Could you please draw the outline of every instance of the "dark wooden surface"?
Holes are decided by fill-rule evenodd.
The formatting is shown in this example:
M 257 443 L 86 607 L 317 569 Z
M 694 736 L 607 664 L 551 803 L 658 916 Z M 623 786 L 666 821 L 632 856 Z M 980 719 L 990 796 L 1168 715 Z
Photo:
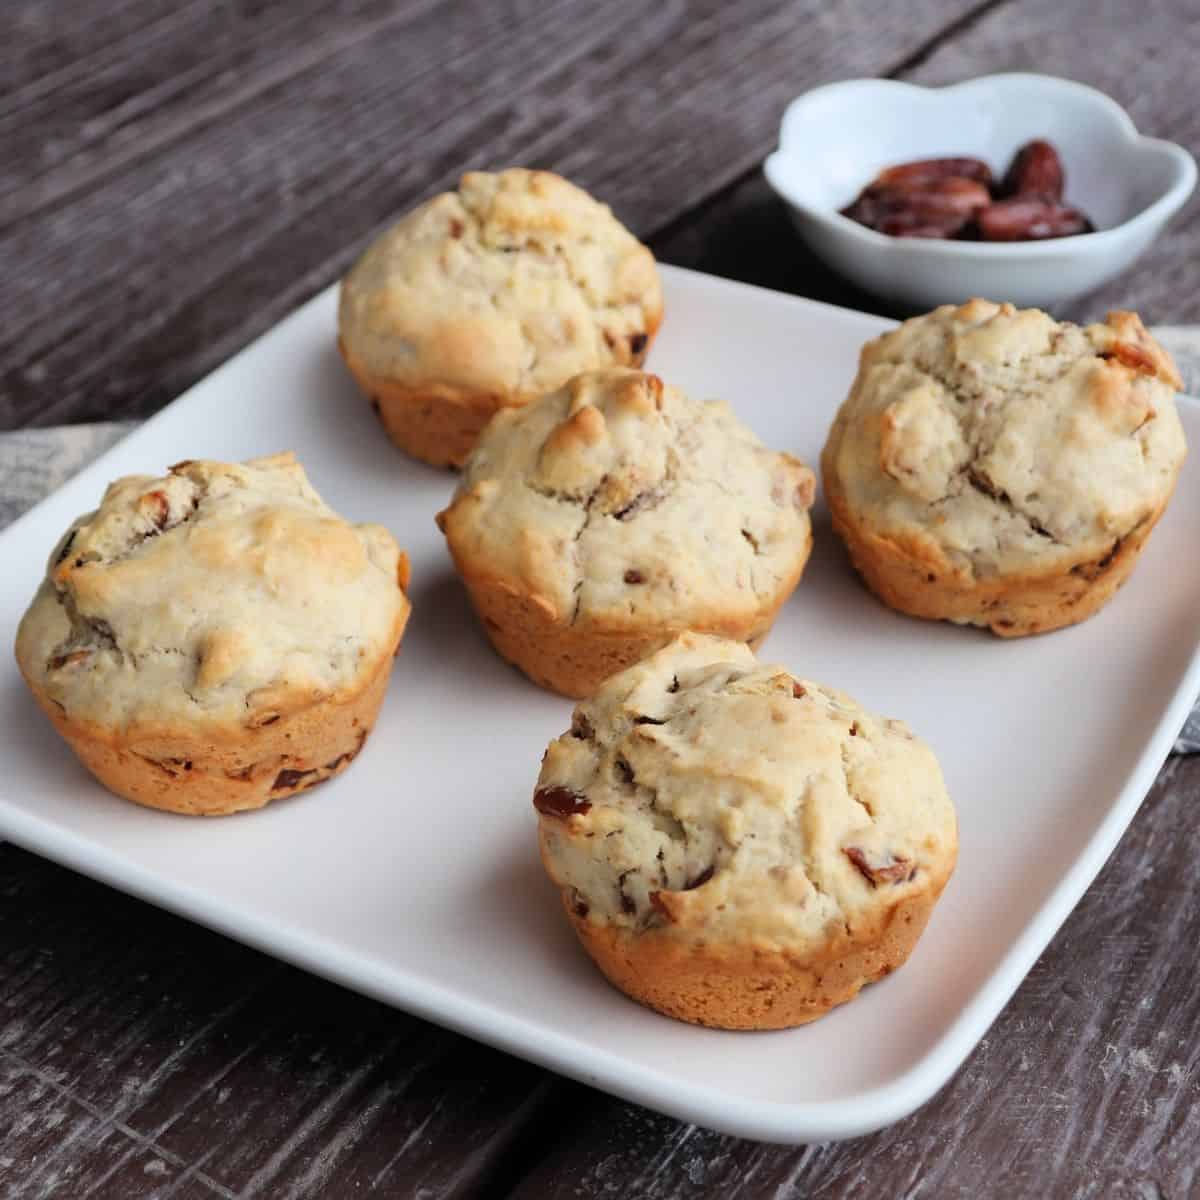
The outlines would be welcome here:
M 468 166 L 525 163 L 559 169 L 607 199 L 665 260 L 864 308 L 876 303 L 839 284 L 800 250 L 758 173 L 788 98 L 824 80 L 873 73 L 937 84 L 1001 69 L 1041 69 L 1095 83 L 1131 110 L 1140 128 L 1200 148 L 1194 64 L 1200 57 L 1200 5 L 1184 0 L 976 0 L 620 4 L 347 0 L 7 0 L 0 16 L 0 428 L 150 413 L 339 274 L 373 230 Z M 462 1196 L 579 1197 L 1089 1196 L 1168 1200 L 1200 1194 L 1200 990 L 1193 985 L 1200 881 L 1200 758 L 1171 761 L 1112 860 L 967 1065 L 923 1111 L 880 1134 L 843 1144 L 781 1149 L 723 1137 L 608 1098 L 312 978 L 8 846 L 0 847 L 0 1197 Z M 1122 303 L 1158 323 L 1200 321 L 1200 205 L 1194 200 L 1138 267 L 1066 313 L 1081 318 Z

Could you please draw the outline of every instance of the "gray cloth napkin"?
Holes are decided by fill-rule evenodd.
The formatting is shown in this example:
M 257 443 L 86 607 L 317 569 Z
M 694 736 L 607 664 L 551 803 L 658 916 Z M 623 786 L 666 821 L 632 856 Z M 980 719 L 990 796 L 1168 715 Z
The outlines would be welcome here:
M 44 429 L 32 429 L 0 434 L 0 528 L 4 527 L 46 495 L 58 487 L 136 426 L 131 422 L 105 422 Z M 1200 326 L 1156 327 L 1154 333 L 1174 357 L 1184 380 L 1184 390 L 1194 396 L 1200 396 Z M 1200 752 L 1200 707 L 1199 703 L 1190 714 L 1175 744 L 1177 753 Z

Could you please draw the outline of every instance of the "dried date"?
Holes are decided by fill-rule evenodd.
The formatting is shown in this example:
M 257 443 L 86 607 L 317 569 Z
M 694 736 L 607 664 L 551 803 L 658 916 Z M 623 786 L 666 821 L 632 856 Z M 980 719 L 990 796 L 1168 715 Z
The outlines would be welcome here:
M 1020 196 L 1037 196 L 1047 200 L 1062 201 L 1064 186 L 1064 173 L 1058 153 L 1050 143 L 1040 139 L 1029 142 L 1018 151 L 1003 178 L 997 192 L 998 198 L 1008 198 Z
M 165 493 L 160 490 L 154 490 L 143 495 L 138 502 L 138 506 L 144 516 L 156 530 L 162 530 L 166 525 L 170 516 L 169 502 Z
M 904 163 L 882 170 L 875 181 L 881 184 L 923 184 L 950 177 L 975 181 L 987 187 L 992 185 L 992 173 L 988 164 L 981 159 L 970 157 L 943 157 Z
M 969 179 L 951 176 L 921 182 L 873 183 L 843 213 L 860 223 L 892 236 L 953 236 L 970 221 L 974 213 L 991 202 L 990 192 L 980 183 Z
M 1077 209 L 1055 202 L 1039 198 L 1020 197 L 999 201 L 982 210 L 975 218 L 982 240 L 996 242 L 1026 241 L 1069 236 L 1092 232 L 1094 227 L 1088 218 Z
M 930 159 L 898 164 L 884 170 L 840 213 L 887 236 L 906 238 L 955 238 L 998 242 L 1040 240 L 1092 232 L 1095 226 L 1083 212 L 1062 202 L 1065 174 L 1056 148 L 1043 139 L 1035 139 L 1020 148 L 999 183 L 993 179 L 990 168 L 983 160 L 964 156 Z
M 910 880 L 915 873 L 915 864 L 910 860 L 901 856 L 890 856 L 887 862 L 872 863 L 863 850 L 856 846 L 849 846 L 843 851 L 851 863 L 873 889 L 884 883 L 896 884 Z
M 536 789 L 533 800 L 534 806 L 541 815 L 563 819 L 575 814 L 586 814 L 592 807 L 591 802 L 583 796 L 564 786 L 558 785 Z

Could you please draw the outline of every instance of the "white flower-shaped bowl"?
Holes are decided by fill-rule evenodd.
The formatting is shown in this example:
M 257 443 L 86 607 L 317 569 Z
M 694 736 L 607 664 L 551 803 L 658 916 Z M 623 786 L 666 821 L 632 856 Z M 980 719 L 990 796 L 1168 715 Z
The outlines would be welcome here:
M 765 162 L 766 179 L 788 206 L 801 237 L 820 258 L 857 285 L 908 308 L 927 308 L 976 296 L 1028 306 L 1050 307 L 1099 286 L 1135 262 L 1186 200 L 1196 183 L 1197 167 L 1191 155 L 1179 145 L 1140 135 L 1127 113 L 1108 96 L 1067 79 L 1010 72 L 937 89 L 884 80 L 853 80 L 820 87 L 793 100 L 784 115 L 778 148 Z M 866 228 L 839 213 L 883 167 L 907 161 L 954 154 L 984 158 L 1000 174 L 1023 143 L 1036 138 L 1046 138 L 1058 148 L 1066 175 L 1066 200 L 1092 217 L 1097 232 L 1064 238 L 1012 243 L 894 238 Z

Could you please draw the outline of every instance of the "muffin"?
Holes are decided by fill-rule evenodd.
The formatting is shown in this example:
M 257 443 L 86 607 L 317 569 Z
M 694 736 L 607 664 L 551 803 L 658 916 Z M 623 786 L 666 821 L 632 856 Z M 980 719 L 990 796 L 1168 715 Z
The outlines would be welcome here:
M 765 448 L 722 402 L 695 402 L 649 373 L 612 367 L 578 376 L 558 391 L 524 408 L 504 410 L 493 420 L 468 463 L 453 502 L 437 519 L 479 616 L 496 650 L 542 687 L 573 697 L 587 696 L 609 676 L 643 658 L 688 628 L 758 644 L 799 580 L 811 548 L 810 508 L 815 484 L 812 472 L 794 457 Z
M 535 794 L 542 859 L 582 945 L 611 982 L 635 1000 L 683 1021 L 732 1029 L 783 1028 L 816 1019 L 906 961 L 956 863 L 956 818 L 935 757 L 902 723 L 873 716 L 843 694 L 758 662 L 745 644 L 686 634 L 663 650 L 613 678 L 575 710 L 571 729 L 547 748 Z
M 291 453 L 238 464 L 181 461 L 165 477 L 129 476 L 110 484 L 98 509 L 75 520 L 51 555 L 45 579 L 19 626 L 15 650 L 20 670 L 38 703 L 87 769 L 111 791 L 139 804 L 181 813 L 215 815 L 255 808 L 318 784 L 345 769 L 361 749 L 375 722 L 411 606 L 405 597 L 409 563 L 390 534 L 378 525 L 349 525 L 321 500 Z
M 440 194 L 414 210 L 372 244 L 343 281 L 339 312 L 339 348 L 351 372 L 371 401 L 389 436 L 405 452 L 434 465 L 462 465 L 491 416 L 499 409 L 524 405 L 582 371 L 609 365 L 641 365 L 663 315 L 661 287 L 652 254 L 617 221 L 610 209 L 564 179 L 547 172 L 511 169 L 497 173 L 466 173 L 457 191 Z
M 982 626 L 1009 637 L 1048 631 L 1086 619 L 1102 607 L 1129 575 L 1152 529 L 1166 507 L 1187 450 L 1173 395 L 1182 384 L 1170 359 L 1132 312 L 1112 312 L 1105 323 L 1080 328 L 1042 313 L 976 299 L 913 319 L 865 346 L 852 390 L 839 411 L 822 454 L 823 482 L 835 529 L 868 586 L 889 606 L 914 616 Z

